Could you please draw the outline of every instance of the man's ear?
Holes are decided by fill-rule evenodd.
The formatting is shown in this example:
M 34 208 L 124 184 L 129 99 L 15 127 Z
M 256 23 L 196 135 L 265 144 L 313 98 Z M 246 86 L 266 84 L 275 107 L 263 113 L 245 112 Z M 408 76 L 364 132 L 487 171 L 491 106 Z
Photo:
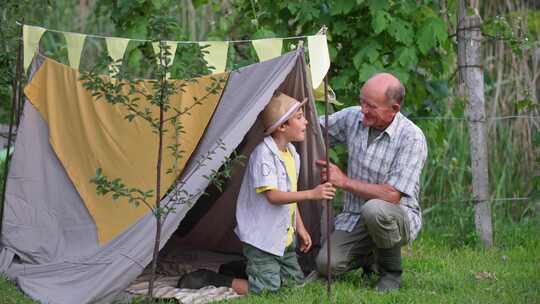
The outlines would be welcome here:
M 397 113 L 398 112 L 400 111 L 400 104 L 396 103 L 395 102 L 392 106 L 393 111 Z

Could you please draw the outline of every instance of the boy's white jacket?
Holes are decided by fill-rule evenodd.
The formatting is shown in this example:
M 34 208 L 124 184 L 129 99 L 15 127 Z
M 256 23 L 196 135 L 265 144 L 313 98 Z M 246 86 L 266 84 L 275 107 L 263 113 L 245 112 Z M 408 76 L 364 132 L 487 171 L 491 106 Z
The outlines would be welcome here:
M 249 244 L 261 250 L 282 257 L 286 246 L 287 230 L 291 220 L 288 205 L 273 205 L 266 198 L 265 193 L 256 193 L 256 188 L 267 186 L 273 187 L 280 191 L 291 191 L 291 184 L 286 172 L 284 161 L 281 157 L 277 145 L 271 136 L 267 136 L 252 152 L 242 182 L 237 202 L 236 216 L 237 224 L 235 232 L 241 241 Z M 300 167 L 299 154 L 290 142 L 287 146 L 295 161 L 297 180 Z

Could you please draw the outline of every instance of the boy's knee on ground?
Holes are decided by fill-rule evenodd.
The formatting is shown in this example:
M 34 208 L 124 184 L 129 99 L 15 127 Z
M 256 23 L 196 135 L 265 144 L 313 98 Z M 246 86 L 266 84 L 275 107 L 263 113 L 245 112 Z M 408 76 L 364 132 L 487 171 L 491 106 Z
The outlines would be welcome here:
M 281 281 L 279 273 L 260 273 L 262 274 L 250 275 L 248 277 L 248 288 L 250 293 L 255 293 L 257 294 L 266 291 L 274 292 L 280 289 L 281 285 Z
M 281 286 L 281 280 L 279 267 L 274 267 L 274 265 L 268 263 L 264 264 L 248 264 L 246 271 L 248 278 L 249 293 L 260 293 L 266 290 L 269 291 L 277 291 Z

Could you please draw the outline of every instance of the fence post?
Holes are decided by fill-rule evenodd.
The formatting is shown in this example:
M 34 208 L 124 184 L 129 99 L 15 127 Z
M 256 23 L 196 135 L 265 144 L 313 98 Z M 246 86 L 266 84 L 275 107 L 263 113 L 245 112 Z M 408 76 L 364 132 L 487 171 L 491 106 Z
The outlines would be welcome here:
M 481 19 L 479 15 L 466 16 L 463 0 L 461 0 L 458 26 L 458 61 L 461 91 L 467 101 L 466 116 L 468 122 L 473 185 L 473 194 L 475 206 L 475 224 L 477 232 L 484 246 L 488 248 L 493 245 L 491 210 L 489 190 L 488 158 L 487 145 L 486 120 L 484 96 L 484 83 L 483 70 L 481 62 Z

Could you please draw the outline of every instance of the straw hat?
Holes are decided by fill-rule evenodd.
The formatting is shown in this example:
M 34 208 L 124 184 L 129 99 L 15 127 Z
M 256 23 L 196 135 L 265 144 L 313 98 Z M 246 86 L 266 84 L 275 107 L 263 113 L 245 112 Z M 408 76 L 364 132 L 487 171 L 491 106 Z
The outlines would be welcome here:
M 271 99 L 263 111 L 262 115 L 262 119 L 265 130 L 265 135 L 269 135 L 282 124 L 294 115 L 300 107 L 304 105 L 307 99 L 306 98 L 301 102 L 281 92 L 277 92 Z

